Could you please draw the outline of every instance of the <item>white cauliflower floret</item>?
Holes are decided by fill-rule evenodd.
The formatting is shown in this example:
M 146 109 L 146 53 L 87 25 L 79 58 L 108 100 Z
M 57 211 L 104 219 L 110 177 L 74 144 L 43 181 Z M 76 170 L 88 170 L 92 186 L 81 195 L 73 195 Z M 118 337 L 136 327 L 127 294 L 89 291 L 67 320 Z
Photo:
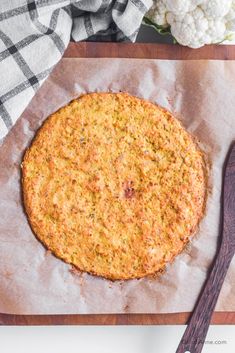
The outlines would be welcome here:
M 203 44 L 217 43 L 223 40 L 225 36 L 226 29 L 225 25 L 220 18 L 212 19 L 207 19 L 203 11 L 198 6 L 195 10 L 184 15 L 174 15 L 171 13 L 167 13 L 167 20 L 171 27 L 171 34 L 175 37 L 177 41 L 183 45 L 195 48 L 201 47 Z
M 173 0 L 175 1 L 169 0 L 165 0 L 164 2 L 166 3 L 167 11 L 169 11 L 179 15 L 187 12 L 192 11 L 203 1 L 201 0 Z
M 232 1 L 232 5 L 230 10 L 226 16 L 225 18 L 227 22 L 226 23 L 227 30 L 231 31 L 235 31 L 235 1 Z
M 149 12 L 147 16 L 151 21 L 166 28 L 170 27 L 171 32 L 174 37 L 180 44 L 194 48 L 200 47 L 206 44 L 216 43 L 221 42 L 230 36 L 235 29 L 235 0 L 155 0 L 153 8 Z
M 215 18 L 222 17 L 226 16 L 229 12 L 231 8 L 232 4 L 232 0 L 209 0 L 211 1 L 206 1 L 202 3 L 201 7 L 205 12 L 208 17 Z
M 167 21 L 166 20 L 167 9 L 166 4 L 164 0 L 160 0 L 156 2 L 155 1 L 152 7 L 149 11 L 148 14 L 148 18 L 149 18 L 155 23 L 156 23 L 161 26 L 167 27 L 168 25 Z
M 234 20 L 235 20 L 235 1 L 232 1 L 232 4 L 230 10 L 227 14 L 225 18 L 225 19 L 229 21 Z

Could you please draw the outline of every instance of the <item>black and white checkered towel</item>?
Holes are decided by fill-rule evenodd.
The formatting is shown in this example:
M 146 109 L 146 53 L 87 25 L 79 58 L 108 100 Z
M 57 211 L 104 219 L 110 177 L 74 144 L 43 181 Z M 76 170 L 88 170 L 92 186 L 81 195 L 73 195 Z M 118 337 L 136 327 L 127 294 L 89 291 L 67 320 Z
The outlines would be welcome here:
M 152 4 L 152 0 L 34 0 L 0 0 L 0 139 L 4 137 L 16 121 L 28 104 L 37 90 L 62 56 L 71 38 L 77 42 L 97 35 L 113 41 L 135 40 L 143 17 Z

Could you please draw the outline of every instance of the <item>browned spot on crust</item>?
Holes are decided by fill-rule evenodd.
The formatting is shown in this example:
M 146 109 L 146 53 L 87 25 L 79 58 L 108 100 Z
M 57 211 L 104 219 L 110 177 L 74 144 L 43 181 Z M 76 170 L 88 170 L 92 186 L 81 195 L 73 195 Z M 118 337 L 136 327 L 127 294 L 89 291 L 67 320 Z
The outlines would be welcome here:
M 135 191 L 133 185 L 133 181 L 128 181 L 126 182 L 125 182 L 123 186 L 124 188 L 124 195 L 126 199 L 132 199 L 135 195 Z

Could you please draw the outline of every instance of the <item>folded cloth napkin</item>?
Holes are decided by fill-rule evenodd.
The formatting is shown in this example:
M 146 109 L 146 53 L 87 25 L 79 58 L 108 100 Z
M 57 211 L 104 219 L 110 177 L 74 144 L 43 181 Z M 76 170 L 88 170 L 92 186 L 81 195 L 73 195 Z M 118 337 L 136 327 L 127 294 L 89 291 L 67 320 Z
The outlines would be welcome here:
M 0 139 L 4 137 L 19 117 L 45 79 L 62 56 L 70 40 L 79 41 L 89 38 L 95 39 L 94 35 L 114 41 L 135 40 L 143 17 L 152 4 L 152 0 L 34 0 L 0 0 L 0 128 Z

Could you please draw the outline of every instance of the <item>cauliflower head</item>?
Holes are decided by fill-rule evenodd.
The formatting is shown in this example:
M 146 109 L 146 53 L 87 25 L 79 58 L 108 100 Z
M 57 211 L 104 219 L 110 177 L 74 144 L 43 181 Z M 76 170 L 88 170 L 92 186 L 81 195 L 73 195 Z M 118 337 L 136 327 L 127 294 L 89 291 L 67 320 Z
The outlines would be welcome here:
M 178 43 L 193 48 L 198 48 L 206 44 L 218 43 L 230 38 L 234 34 L 235 26 L 235 0 L 154 0 L 154 3 L 152 7 L 146 15 L 147 18 L 153 23 L 162 28 L 170 28 L 171 33 Z

